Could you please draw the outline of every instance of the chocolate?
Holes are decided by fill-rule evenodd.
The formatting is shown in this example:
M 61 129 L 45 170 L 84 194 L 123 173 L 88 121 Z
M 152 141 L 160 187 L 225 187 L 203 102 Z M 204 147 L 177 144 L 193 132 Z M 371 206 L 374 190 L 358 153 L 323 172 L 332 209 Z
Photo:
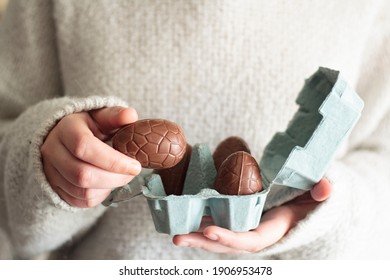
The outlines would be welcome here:
M 236 136 L 232 136 L 227 138 L 221 142 L 219 144 L 216 148 L 213 154 L 213 158 L 216 169 L 218 170 L 224 160 L 229 156 L 234 153 L 239 151 L 243 151 L 249 153 L 250 155 L 250 150 L 246 142 L 241 138 Z
M 143 119 L 130 124 L 120 129 L 112 138 L 113 147 L 117 150 L 139 161 L 144 168 L 160 169 L 173 167 L 181 161 L 185 154 L 187 144 L 184 133 L 180 126 L 173 122 L 162 119 Z
M 192 147 L 186 141 L 183 130 L 176 124 L 170 121 L 161 119 L 145 119 L 130 124 L 120 129 L 112 138 L 113 147 L 119 151 L 139 161 L 144 168 L 150 168 L 155 169 L 157 174 L 159 174 L 163 183 L 165 191 L 167 195 L 182 195 L 183 188 L 192 152 Z M 218 172 L 214 183 L 214 187 L 219 193 L 229 195 L 243 195 L 252 194 L 261 191 L 262 187 L 259 167 L 255 159 L 250 155 L 248 146 L 244 140 L 235 136 L 227 138 L 218 145 L 213 155 L 214 163 Z
M 164 189 L 167 195 L 181 195 L 183 191 L 183 188 L 191 156 L 192 149 L 191 145 L 187 144 L 186 150 L 185 154 L 183 158 L 179 163 L 172 167 L 163 169 L 156 170 L 156 173 L 159 174 L 163 183 Z
M 214 189 L 218 191 L 219 193 L 229 195 L 247 195 L 256 193 L 262 190 L 260 170 L 256 160 L 248 153 L 243 151 L 239 151 L 232 154 L 223 162 L 218 170 L 217 176 L 214 185 Z

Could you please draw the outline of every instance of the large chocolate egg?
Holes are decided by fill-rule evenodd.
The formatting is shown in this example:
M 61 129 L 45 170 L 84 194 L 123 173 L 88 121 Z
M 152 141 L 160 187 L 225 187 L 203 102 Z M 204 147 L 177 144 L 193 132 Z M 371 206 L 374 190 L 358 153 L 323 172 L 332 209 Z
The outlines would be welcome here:
M 144 168 L 160 169 L 173 167 L 182 160 L 185 154 L 187 144 L 184 133 L 180 126 L 173 122 L 162 119 L 143 119 L 130 124 L 122 128 L 113 136 L 112 141 L 113 147 L 117 150 L 139 161 Z
M 229 195 L 247 195 L 256 193 L 262 190 L 261 176 L 259 167 L 255 159 L 247 152 L 240 151 L 230 155 L 221 165 L 218 171 L 216 179 L 214 183 L 214 187 L 219 193 Z

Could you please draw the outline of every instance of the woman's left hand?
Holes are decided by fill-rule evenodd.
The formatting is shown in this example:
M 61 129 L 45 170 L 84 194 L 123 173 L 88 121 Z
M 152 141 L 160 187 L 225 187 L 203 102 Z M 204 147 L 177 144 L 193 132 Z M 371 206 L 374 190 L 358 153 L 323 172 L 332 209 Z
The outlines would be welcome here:
M 274 244 L 284 237 L 290 230 L 322 201 L 326 200 L 330 195 L 332 191 L 332 187 L 330 183 L 327 179 L 323 179 L 314 186 L 312 190 L 280 206 L 271 209 L 265 212 L 258 227 L 248 232 L 235 232 L 213 225 L 211 217 L 204 217 L 200 228 L 197 232 L 181 235 L 177 235 L 173 237 L 173 243 L 178 246 L 194 247 L 201 248 L 210 252 L 235 254 L 259 252 L 261 250 Z

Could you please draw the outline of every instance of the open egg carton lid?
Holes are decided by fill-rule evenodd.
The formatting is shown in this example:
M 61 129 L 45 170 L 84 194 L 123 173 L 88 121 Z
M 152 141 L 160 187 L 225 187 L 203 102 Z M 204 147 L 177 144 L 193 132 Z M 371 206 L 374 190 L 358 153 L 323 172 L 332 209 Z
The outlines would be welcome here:
M 348 136 L 360 117 L 364 102 L 347 83 L 338 71 L 320 67 L 317 72 L 307 79 L 303 88 L 296 99 L 299 109 L 290 122 L 285 132 L 275 134 L 265 149 L 260 164 L 262 175 L 267 184 L 272 186 L 276 185 L 308 190 L 323 177 L 328 167 L 332 161 L 340 145 Z
M 195 144 L 193 148 L 183 190 L 183 195 L 166 195 L 161 179 L 156 173 L 146 176 L 142 192 L 147 200 L 157 232 L 173 235 L 196 231 L 199 227 L 203 216 L 210 215 L 217 226 L 240 232 L 251 230 L 258 226 L 269 190 L 274 186 L 282 186 L 308 190 L 322 178 L 335 155 L 341 143 L 345 140 L 360 117 L 364 104 L 358 95 L 350 88 L 345 80 L 338 71 L 320 67 L 305 83 L 296 100 L 299 108 L 288 125 L 286 130 L 275 134 L 264 150 L 260 163 L 263 191 L 249 195 L 223 195 L 212 189 L 216 174 L 213 159 L 207 144 Z M 125 192 L 139 187 L 139 184 L 133 183 Z

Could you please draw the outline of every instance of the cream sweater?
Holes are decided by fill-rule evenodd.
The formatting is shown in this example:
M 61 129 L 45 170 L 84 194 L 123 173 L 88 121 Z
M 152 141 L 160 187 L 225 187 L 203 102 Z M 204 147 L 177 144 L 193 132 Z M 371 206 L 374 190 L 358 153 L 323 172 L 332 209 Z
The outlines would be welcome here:
M 292 1 L 283 0 L 267 1 L 200 0 L 186 1 L 164 0 L 105 1 L 49 0 L 22 1 L 12 0 L 0 25 L 0 258 L 29 258 L 66 247 L 57 257 L 99 259 L 195 259 L 240 258 L 302 259 L 389 258 L 390 198 L 390 18 L 385 13 L 390 10 L 389 1 L 344 0 Z M 321 66 L 338 69 L 366 103 L 361 119 L 327 172 L 334 187 L 334 194 L 294 227 L 281 241 L 259 253 L 237 256 L 212 254 L 199 249 L 174 247 L 169 236 L 155 232 L 146 201 L 142 196 L 114 208 L 98 207 L 86 210 L 70 207 L 49 187 L 42 169 L 39 147 L 52 127 L 66 114 L 108 106 L 128 104 L 138 111 L 140 118 L 166 118 L 182 124 L 190 143 L 208 142 L 212 148 L 227 136 L 238 135 L 246 139 L 255 157 L 260 160 L 264 148 L 275 132 L 284 130 L 297 108 L 294 101 L 305 80 Z M 266 209 L 275 206 L 297 195 L 297 190 L 276 188 L 268 197 Z

